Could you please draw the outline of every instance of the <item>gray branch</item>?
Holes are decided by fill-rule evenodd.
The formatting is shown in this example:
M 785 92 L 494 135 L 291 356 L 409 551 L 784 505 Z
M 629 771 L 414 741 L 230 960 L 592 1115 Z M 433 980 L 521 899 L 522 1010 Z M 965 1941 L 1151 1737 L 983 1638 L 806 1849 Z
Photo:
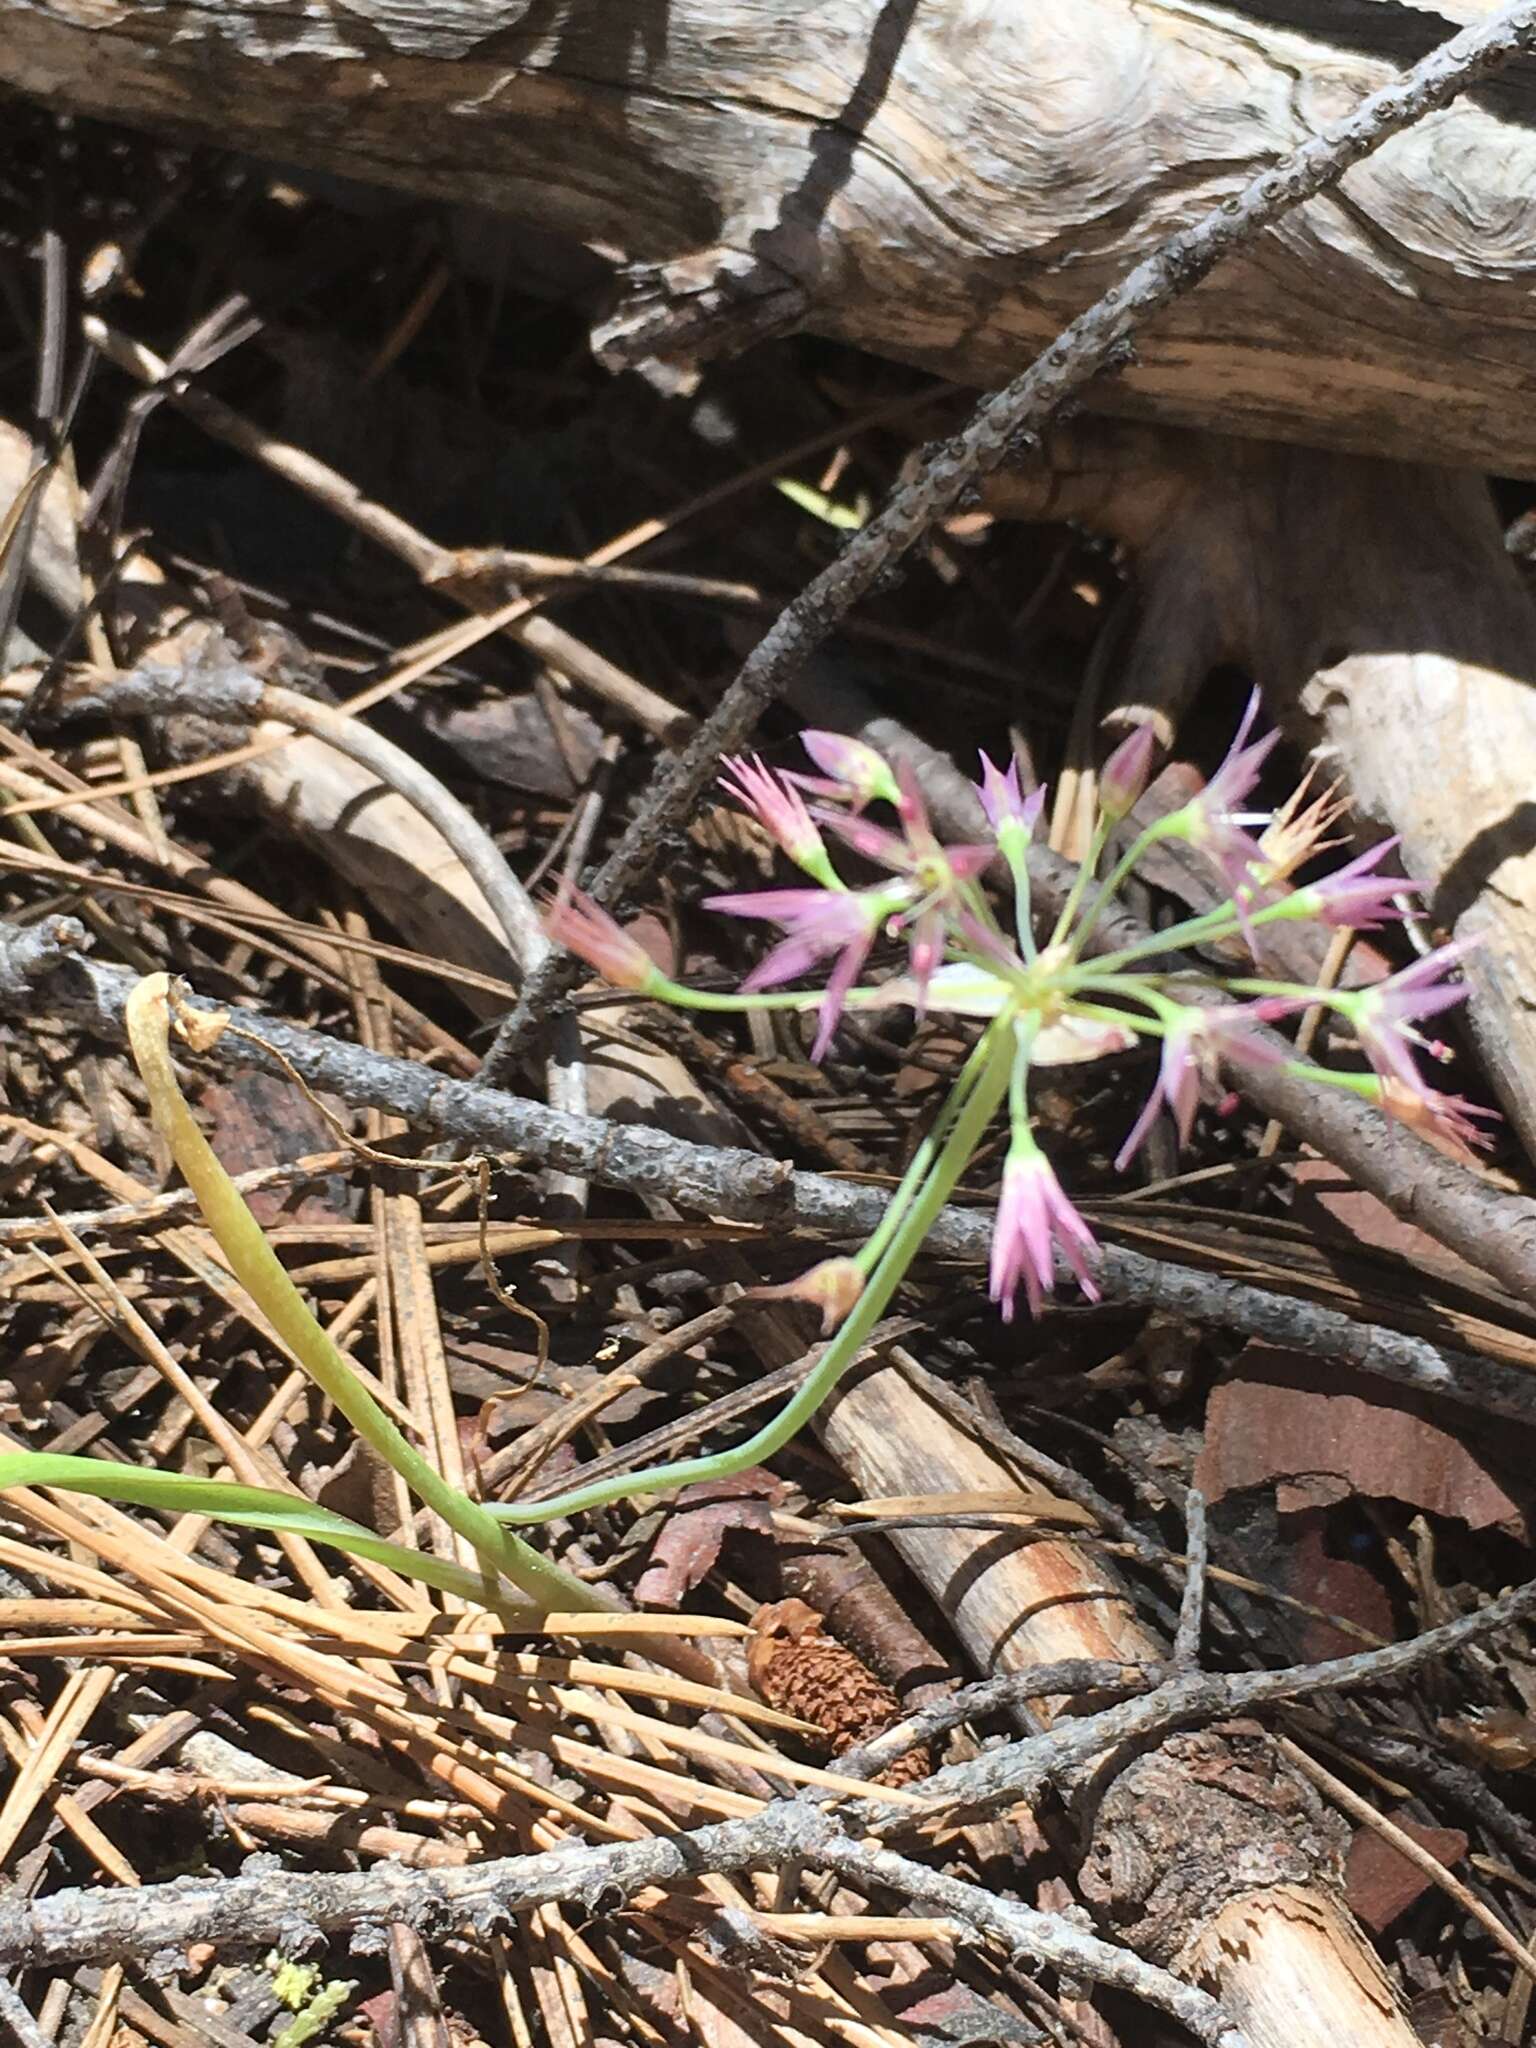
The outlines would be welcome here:
M 1048 1965 L 1085 1980 L 1130 1993 L 1172 2017 L 1209 2048 L 1245 2048 L 1247 2037 L 1229 2020 L 1215 1998 L 1124 1948 L 1113 1946 L 1060 1915 L 1043 1913 L 894 1853 L 839 1838 L 811 1854 L 807 1861 L 833 1871 L 866 1892 L 877 1883 L 948 1915 L 997 1942 L 1021 1960 Z
M 243 1010 L 212 1055 L 223 1067 L 253 1065 L 281 1075 L 287 1065 L 317 1091 L 333 1093 L 352 1106 L 386 1109 L 426 1133 L 682 1206 L 696 1213 L 826 1238 L 856 1240 L 869 1236 L 885 1211 L 881 1192 L 839 1181 L 746 1151 L 704 1147 L 665 1133 L 567 1113 Z M 1536 1381 L 1520 1370 L 1296 1298 L 1108 1244 L 1098 1276 L 1105 1300 L 1167 1312 L 1355 1365 L 1399 1385 L 1521 1420 L 1536 1416 Z M 106 1037 L 121 1039 L 123 1008 L 134 974 L 71 953 L 84 936 L 72 919 L 49 920 L 59 958 L 43 974 L 28 974 L 0 925 L 0 1006 L 25 1015 L 62 1017 Z M 930 1255 L 974 1265 L 985 1263 L 991 1228 L 989 1214 L 952 1208 L 941 1213 L 927 1241 Z M 29 958 L 43 942 L 29 930 L 23 950 Z
M 754 1816 L 635 1843 L 573 1848 L 445 1870 L 383 1864 L 362 1873 L 296 1874 L 260 1865 L 236 1878 L 186 1878 L 133 1890 L 80 1890 L 11 1905 L 0 1919 L 0 1967 L 60 1968 L 72 1963 L 170 1956 L 197 1941 L 238 1948 L 275 1946 L 295 1955 L 346 1929 L 363 1942 L 396 1920 L 425 1933 L 468 1926 L 488 1934 L 516 1913 L 548 1901 L 578 1903 L 593 1911 L 644 1886 L 800 1859 L 836 1869 L 862 1883 L 881 1881 L 970 1919 L 974 1902 L 939 1897 L 937 1875 L 894 1857 L 882 1865 L 853 1846 L 858 1837 L 885 1838 L 963 1812 L 988 1812 L 1027 1800 L 1181 1727 L 1312 1694 L 1383 1683 L 1536 1613 L 1536 1581 L 1501 1596 L 1479 1611 L 1404 1642 L 1321 1664 L 1270 1671 L 1185 1676 L 1093 1715 L 1064 1718 L 1043 1733 L 938 1772 L 924 1782 L 922 1807 L 851 1797 L 830 1811 L 803 1797 L 772 1803 Z M 1038 1955 L 1050 1929 L 1006 1906 L 1004 1920 L 976 1923 L 1026 1954 Z M 1121 1969 L 1121 1952 L 1097 1945 L 1103 1967 Z M 1236 2036 L 1202 2031 L 1201 2038 L 1237 2048 Z M 1079 1950 L 1072 1967 L 1098 1975 Z M 1203 2007 L 1204 2024 L 1216 2025 L 1215 2007 Z M 1146 1996 L 1146 1978 L 1129 1986 Z

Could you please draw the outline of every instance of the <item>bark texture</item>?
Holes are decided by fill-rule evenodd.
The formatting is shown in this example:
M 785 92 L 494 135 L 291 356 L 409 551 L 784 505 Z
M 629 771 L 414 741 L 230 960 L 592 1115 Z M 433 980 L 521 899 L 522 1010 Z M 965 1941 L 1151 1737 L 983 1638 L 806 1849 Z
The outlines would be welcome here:
M 0 81 L 79 109 L 500 212 L 617 249 L 628 286 L 607 338 L 617 353 L 699 352 L 800 323 L 972 383 L 1001 381 L 1154 246 L 1483 10 L 1468 0 L 1424 6 L 1389 0 L 1081 0 L 1057 9 L 1022 0 L 646 0 L 222 0 L 0 0 Z M 1400 137 L 1166 314 L 1106 401 L 1179 422 L 1536 475 L 1536 419 L 1525 402 L 1536 319 L 1536 67 L 1525 63 Z

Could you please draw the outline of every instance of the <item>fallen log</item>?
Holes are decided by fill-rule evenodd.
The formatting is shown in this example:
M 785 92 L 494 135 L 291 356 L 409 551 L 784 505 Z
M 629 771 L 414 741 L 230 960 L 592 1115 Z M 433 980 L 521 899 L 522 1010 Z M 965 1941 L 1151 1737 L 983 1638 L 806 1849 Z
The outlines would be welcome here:
M 1195 0 L 1081 0 L 1068 11 L 1003 0 L 961 8 L 920 8 L 911 0 L 634 0 L 622 7 L 507 0 L 324 0 L 297 10 L 257 0 L 129 6 L 121 0 L 0 0 L 0 81 L 52 103 L 517 217 L 617 252 L 623 291 L 605 340 L 616 356 L 716 351 L 804 325 L 972 383 L 1001 381 L 1177 226 L 1189 222 L 1444 38 L 1447 13 L 1359 0 L 1326 8 L 1268 0 L 1236 11 Z M 1525 401 L 1535 318 L 1536 65 L 1525 61 L 1398 138 L 1164 314 L 1103 404 L 1231 431 L 1536 476 L 1536 424 Z

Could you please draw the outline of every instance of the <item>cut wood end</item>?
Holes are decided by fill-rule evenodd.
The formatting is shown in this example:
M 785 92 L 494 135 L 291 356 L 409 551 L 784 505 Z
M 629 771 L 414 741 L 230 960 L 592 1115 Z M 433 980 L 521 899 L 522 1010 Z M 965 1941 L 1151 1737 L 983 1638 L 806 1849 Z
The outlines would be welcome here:
M 1178 1971 L 1212 1991 L 1255 2048 L 1371 2048 L 1418 2048 L 1417 2038 L 1380 1963 L 1341 1903 L 1323 1891 L 1283 1884 L 1233 1899 L 1208 1923 L 1179 1959 Z

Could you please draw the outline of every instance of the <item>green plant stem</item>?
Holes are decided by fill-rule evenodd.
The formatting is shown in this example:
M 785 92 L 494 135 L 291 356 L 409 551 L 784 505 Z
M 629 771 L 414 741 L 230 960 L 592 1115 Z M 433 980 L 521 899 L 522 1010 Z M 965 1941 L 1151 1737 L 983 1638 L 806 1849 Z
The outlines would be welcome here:
M 972 1090 L 982 1070 L 985 1035 L 967 1058 L 932 1126 L 920 1142 L 875 1231 L 856 1254 L 856 1262 L 867 1275 L 874 1271 L 912 1202 L 939 1149 Z
M 376 1562 L 404 1576 L 474 1603 L 488 1604 L 483 1576 L 459 1564 L 390 1541 L 314 1503 L 274 1490 L 204 1477 L 124 1465 L 107 1459 L 25 1450 L 0 1452 L 0 1492 L 22 1487 L 47 1488 L 81 1494 L 174 1515 L 197 1514 L 242 1526 L 294 1535 Z M 527 1619 L 532 1608 L 512 1610 L 497 1602 L 498 1611 Z
M 1013 1064 L 1013 1013 L 1010 1009 L 989 1025 L 976 1052 L 977 1076 L 925 1184 L 907 1209 L 891 1242 L 855 1306 L 800 1389 L 768 1424 L 731 1450 L 612 1476 L 532 1504 L 503 1503 L 489 1511 L 510 1522 L 529 1522 L 578 1513 L 641 1493 L 672 1493 L 682 1486 L 728 1477 L 776 1453 L 809 1421 L 856 1359 L 962 1175 L 1008 1087 Z
M 1330 1085 L 1358 1095 L 1365 1100 L 1379 1105 L 1383 1097 L 1383 1083 L 1380 1076 L 1374 1072 L 1356 1072 L 1327 1068 L 1299 1059 L 1287 1063 L 1285 1070 L 1292 1077 L 1302 1081 Z
M 764 993 L 713 992 L 693 989 L 670 980 L 652 986 L 641 992 L 652 999 L 662 1001 L 673 1007 L 723 1014 L 777 1011 L 814 1010 L 822 1000 L 820 993 L 803 991 Z M 877 993 L 875 989 L 850 990 L 848 1000 Z
M 1050 944 L 1052 948 L 1061 944 L 1069 931 L 1090 880 L 1096 872 L 1111 830 L 1111 821 L 1101 813 L 1096 819 L 1088 855 L 1079 867 L 1052 934 Z M 1085 937 L 1117 883 L 1126 863 L 1122 860 L 1096 899 L 1092 910 L 1082 929 Z M 1074 943 L 1074 952 L 1081 943 L 1080 939 Z
M 1244 920 L 1228 904 L 1150 936 L 1118 951 L 1095 958 L 1091 970 L 1094 977 L 1115 973 L 1140 959 L 1158 954 L 1175 952 L 1195 944 L 1217 941 L 1262 925 L 1297 919 L 1303 914 L 1294 907 L 1296 899 L 1295 895 L 1250 911 Z M 1089 926 L 1083 926 L 1077 938 L 1085 936 Z
M 488 1570 L 501 1574 L 541 1607 L 562 1611 L 603 1611 L 610 1603 L 504 1530 L 486 1508 L 474 1502 L 445 1479 L 378 1406 L 309 1309 L 194 1120 L 180 1090 L 169 1053 L 169 977 L 158 973 L 139 982 L 127 999 L 126 1021 L 131 1048 L 148 1090 L 153 1116 L 231 1269 L 315 1384 L 428 1508 L 470 1543 Z
M 1122 1003 L 1137 1002 L 1150 1013 L 1146 1020 L 1128 1018 L 1125 1012 L 1096 1002 L 1086 1001 L 1076 991 L 1097 989 L 1100 985 L 1093 977 L 1074 982 L 1074 992 L 1066 1006 L 1068 1014 L 1082 1016 L 1095 1021 L 1130 1026 L 1138 1033 L 1149 1031 L 1162 1035 L 1177 1022 L 1187 1006 L 1167 997 L 1142 981 L 1129 985 L 1118 979 L 1107 979 L 1103 985 L 1104 992 L 1114 994 Z
M 1331 989 L 1257 977 L 1242 977 L 1226 982 L 1226 988 L 1235 993 L 1260 997 L 1275 997 L 1296 1001 L 1307 1006 L 1324 1005 L 1335 1009 L 1347 1017 L 1358 1007 L 1361 996 L 1369 991 Z

